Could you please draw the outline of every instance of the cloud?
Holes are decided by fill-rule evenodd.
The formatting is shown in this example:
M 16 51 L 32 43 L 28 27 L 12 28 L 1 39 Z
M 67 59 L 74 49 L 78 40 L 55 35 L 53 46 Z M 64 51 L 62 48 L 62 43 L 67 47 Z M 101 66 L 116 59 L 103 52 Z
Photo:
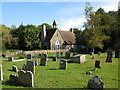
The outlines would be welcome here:
M 117 11 L 118 9 L 118 2 L 106 2 L 108 3 L 103 3 L 103 5 L 99 6 L 96 10 L 101 7 L 102 8 L 107 12 L 110 11 Z
M 60 22 L 62 22 L 58 25 L 60 25 L 60 29 L 63 30 L 70 30 L 70 28 L 81 28 L 82 27 L 84 22 L 85 22 L 85 18 L 83 17 L 72 17 L 74 18 L 65 19 L 61 19 Z

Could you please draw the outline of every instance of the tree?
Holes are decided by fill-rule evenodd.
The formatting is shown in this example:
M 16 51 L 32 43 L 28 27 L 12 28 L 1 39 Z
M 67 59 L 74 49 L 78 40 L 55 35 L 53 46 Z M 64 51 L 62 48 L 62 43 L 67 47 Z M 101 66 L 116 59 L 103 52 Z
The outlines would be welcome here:
M 95 50 L 94 50 L 96 47 L 103 48 L 104 44 L 103 45 L 103 41 L 108 39 L 108 38 L 103 32 L 103 31 L 105 27 L 101 25 L 101 14 L 95 14 L 92 10 L 92 6 L 91 8 L 90 3 L 86 3 L 85 13 L 87 22 L 84 24 L 85 29 L 84 34 L 85 35 L 83 35 L 87 45 L 91 47 L 94 53 Z

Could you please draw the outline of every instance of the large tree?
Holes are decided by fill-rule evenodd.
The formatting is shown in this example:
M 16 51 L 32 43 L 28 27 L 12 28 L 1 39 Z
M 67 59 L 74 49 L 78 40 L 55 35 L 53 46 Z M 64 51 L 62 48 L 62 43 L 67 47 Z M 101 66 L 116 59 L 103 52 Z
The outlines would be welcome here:
M 101 14 L 95 14 L 92 10 L 93 8 L 89 5 L 91 4 L 87 2 L 86 4 L 85 13 L 87 22 L 86 22 L 84 26 L 85 26 L 85 31 L 83 33 L 84 35 L 83 36 L 85 40 L 87 45 L 90 47 L 91 47 L 91 48 L 93 51 L 94 53 L 94 50 L 96 47 L 101 48 L 103 48 L 104 45 L 103 42 L 105 40 L 108 38 L 104 33 L 103 31 L 105 27 L 101 25 Z

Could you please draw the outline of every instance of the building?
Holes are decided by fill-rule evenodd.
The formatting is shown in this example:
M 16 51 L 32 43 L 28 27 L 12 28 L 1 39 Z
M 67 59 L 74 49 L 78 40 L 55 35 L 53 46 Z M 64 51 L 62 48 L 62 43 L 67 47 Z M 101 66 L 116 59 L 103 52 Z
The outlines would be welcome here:
M 76 43 L 76 38 L 74 32 L 73 34 L 73 30 L 69 31 L 61 30 L 58 29 L 58 24 L 55 19 L 53 23 L 53 28 L 51 29 L 46 29 L 46 27 L 47 26 L 43 25 L 43 28 L 41 32 L 41 42 L 43 47 L 47 49 L 53 49 L 51 50 L 60 49 L 69 49 L 74 48 L 74 46 Z

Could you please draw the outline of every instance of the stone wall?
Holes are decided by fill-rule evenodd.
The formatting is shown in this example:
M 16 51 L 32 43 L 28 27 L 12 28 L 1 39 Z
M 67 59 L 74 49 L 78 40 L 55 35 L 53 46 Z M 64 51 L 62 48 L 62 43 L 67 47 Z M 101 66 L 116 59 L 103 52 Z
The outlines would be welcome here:
M 65 52 L 69 50 L 67 49 L 62 49 L 60 50 L 41 50 L 27 51 L 15 52 L 9 53 L 11 52 L 7 53 L 9 52 L 5 53 L 6 58 L 7 57 L 20 55 L 24 55 L 31 54 L 33 55 L 45 53 L 47 54 L 50 53 L 61 52 Z

